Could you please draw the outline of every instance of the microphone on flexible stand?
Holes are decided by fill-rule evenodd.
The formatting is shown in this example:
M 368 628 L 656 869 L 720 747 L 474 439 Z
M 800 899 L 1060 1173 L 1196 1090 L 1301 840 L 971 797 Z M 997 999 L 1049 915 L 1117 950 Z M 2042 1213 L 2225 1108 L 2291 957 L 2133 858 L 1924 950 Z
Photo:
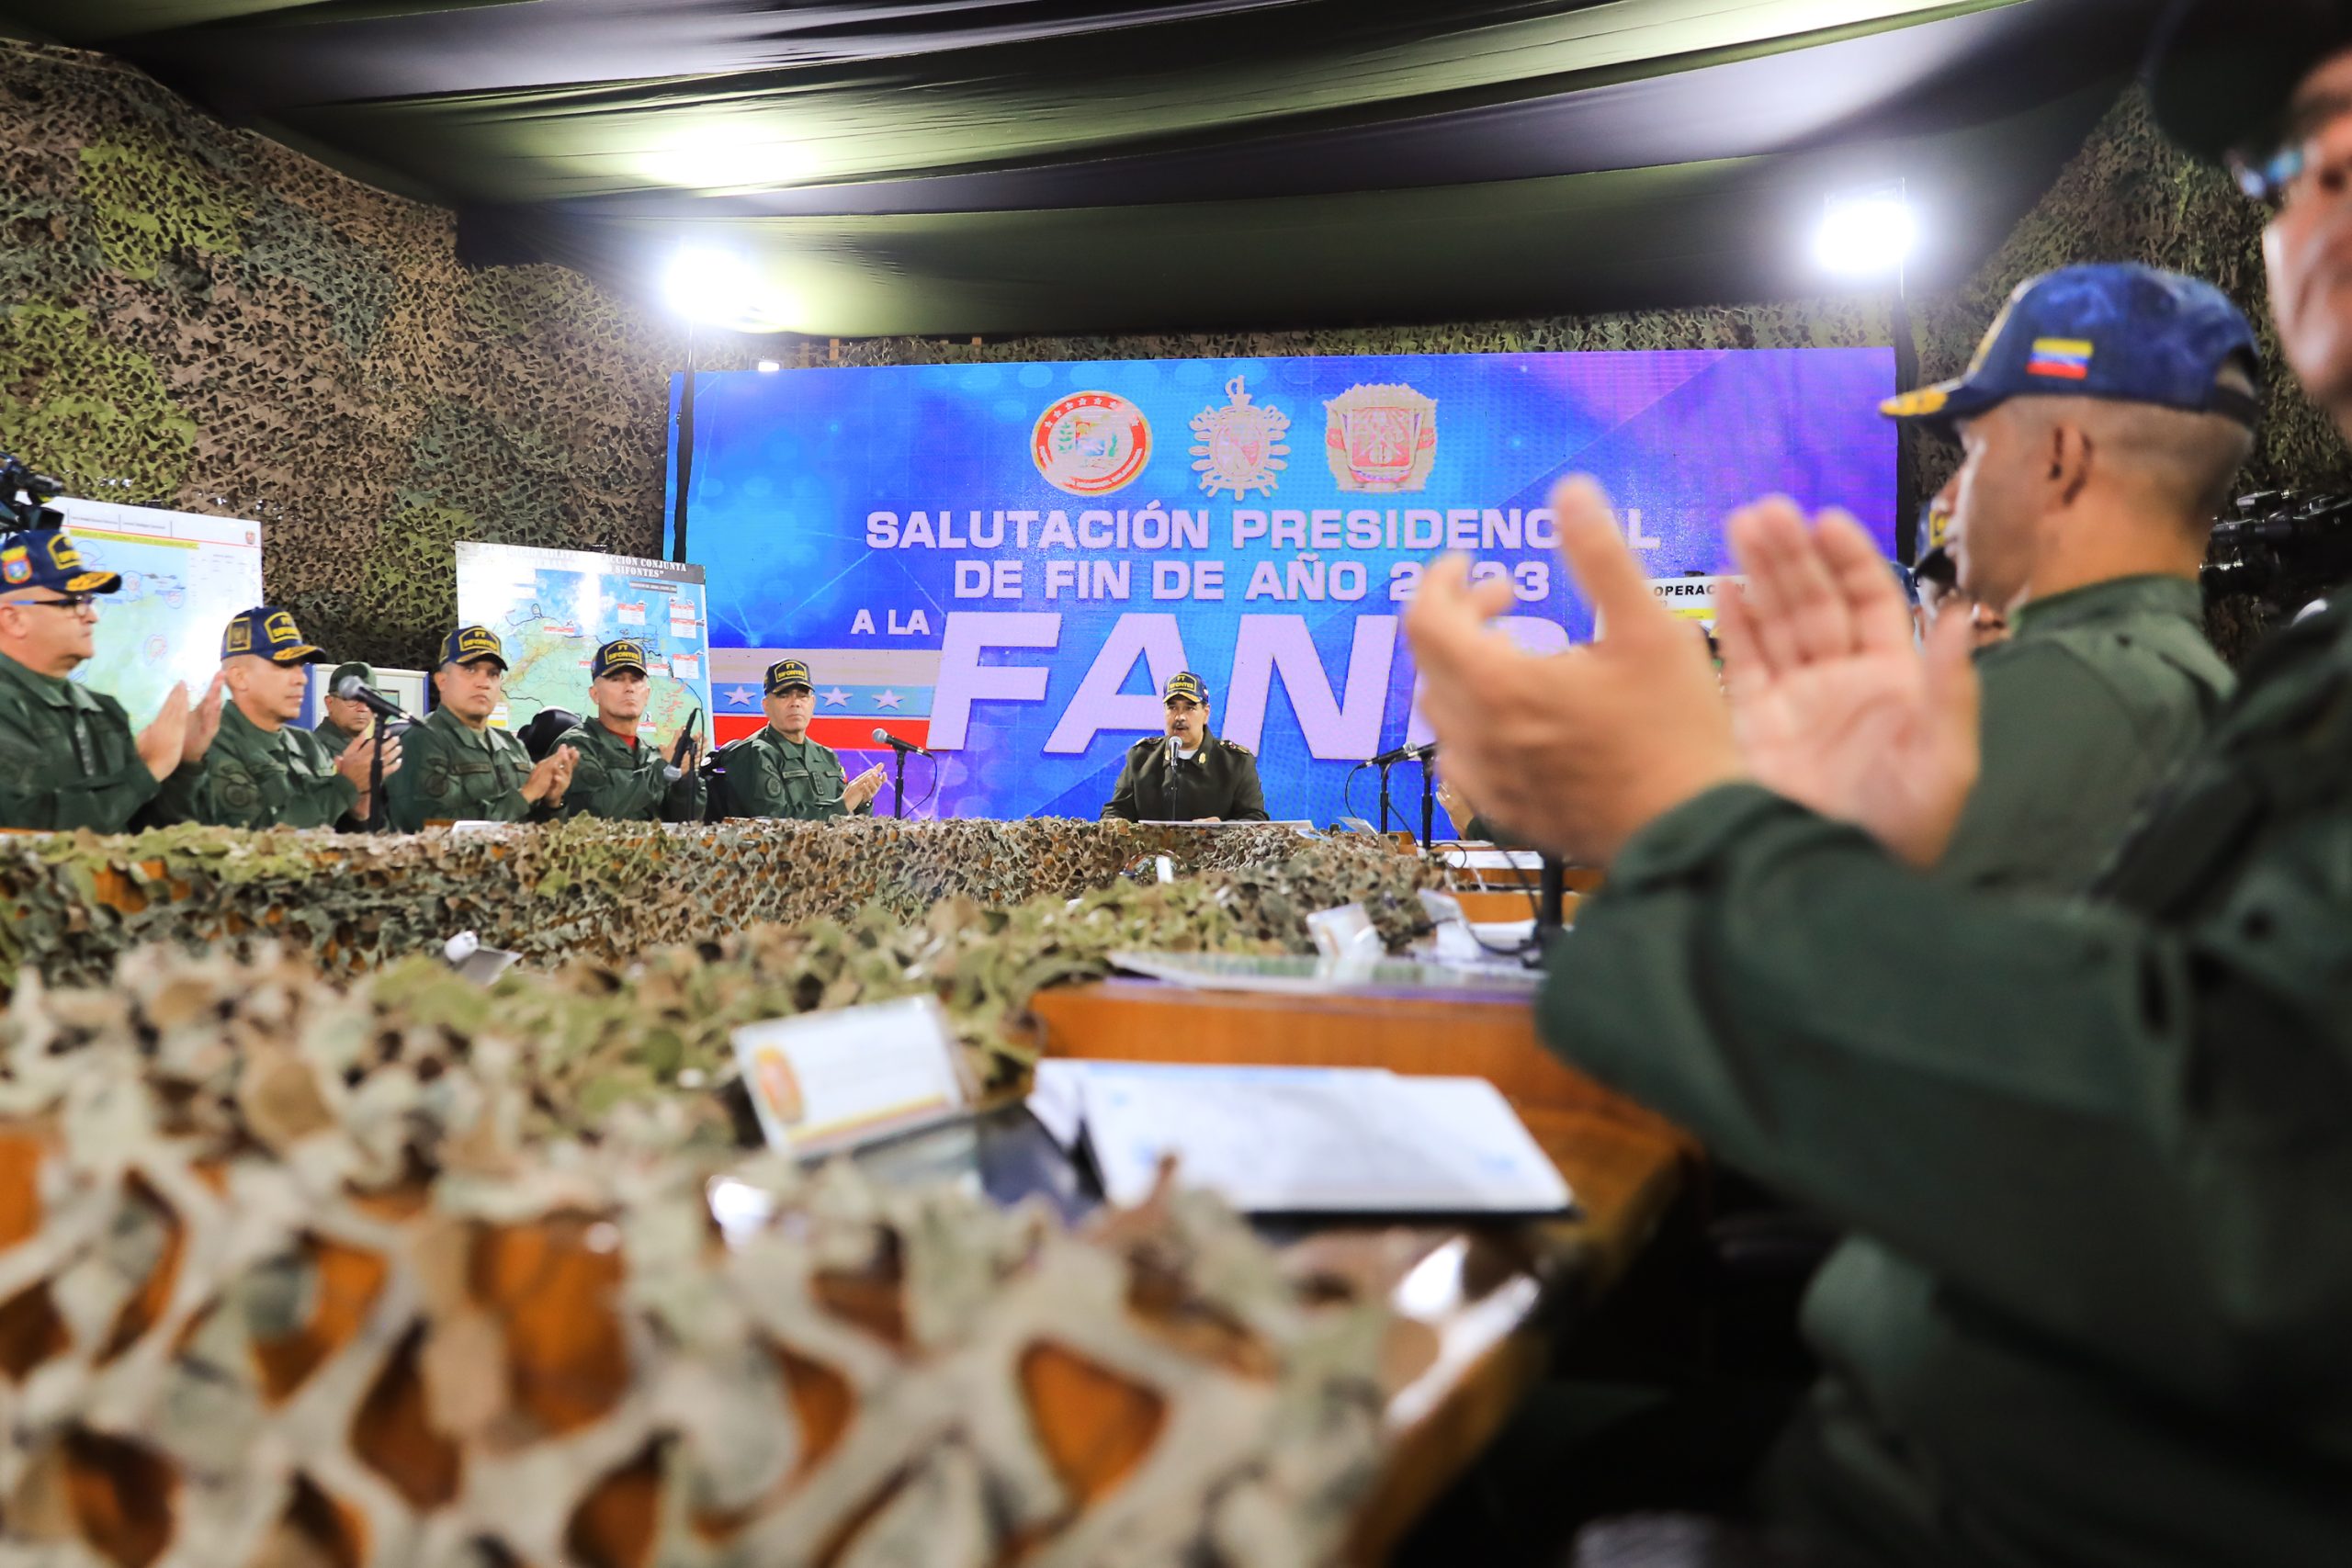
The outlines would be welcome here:
M 334 695 L 345 701 L 358 701 L 375 715 L 372 729 L 373 750 L 370 762 L 369 815 L 367 826 L 369 831 L 387 831 L 390 828 L 389 810 L 384 790 L 383 761 L 387 720 L 405 720 L 408 716 L 398 705 L 365 683 L 357 674 L 347 675 L 333 688 Z
M 883 728 L 878 727 L 872 731 L 872 738 L 876 742 L 887 745 L 902 753 L 921 754 L 930 759 L 933 755 L 923 747 L 892 735 Z

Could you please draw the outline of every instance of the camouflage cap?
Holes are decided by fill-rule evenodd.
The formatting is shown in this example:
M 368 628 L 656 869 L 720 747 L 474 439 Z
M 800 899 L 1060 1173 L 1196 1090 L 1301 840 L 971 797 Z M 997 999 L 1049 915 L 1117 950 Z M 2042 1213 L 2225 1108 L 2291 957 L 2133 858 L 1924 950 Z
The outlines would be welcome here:
M 364 661 L 351 660 L 337 666 L 329 677 L 328 685 L 330 692 L 340 686 L 345 678 L 356 676 L 362 683 L 372 687 L 376 682 L 376 675 L 371 665 Z

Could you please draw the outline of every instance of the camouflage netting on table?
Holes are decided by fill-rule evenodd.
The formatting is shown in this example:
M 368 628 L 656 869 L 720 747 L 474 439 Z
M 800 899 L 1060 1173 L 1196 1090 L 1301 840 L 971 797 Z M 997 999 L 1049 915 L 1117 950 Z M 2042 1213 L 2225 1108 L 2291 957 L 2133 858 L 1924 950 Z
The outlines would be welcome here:
M 1113 822 L 764 822 L 676 828 L 578 820 L 556 825 L 378 838 L 181 827 L 127 838 L 68 834 L 0 837 L 0 979 L 29 964 L 52 981 L 103 979 L 119 955 L 147 942 L 205 943 L 265 934 L 311 954 L 328 969 L 352 971 L 432 951 L 460 931 L 534 960 L 621 959 L 662 943 L 716 941 L 754 924 L 847 917 L 866 907 L 904 918 L 956 897 L 999 908 L 1049 895 L 1066 898 L 1108 885 L 1138 858 L 1166 852 L 1182 874 L 1281 863 L 1306 842 L 1287 828 L 1230 828 L 1209 833 Z M 1380 840 L 1333 840 L 1321 851 L 1334 886 L 1388 875 L 1396 858 Z
M 1307 1564 L 1329 1560 L 1374 1472 L 1387 1311 L 1359 1286 L 1286 1280 L 1271 1252 L 1213 1201 L 1175 1194 L 1073 1235 L 1037 1210 L 1003 1211 L 954 1193 L 878 1191 L 843 1168 L 810 1178 L 768 1158 L 741 1163 L 698 1139 L 684 1096 L 621 1107 L 590 1136 L 541 1135 L 571 1042 L 519 1002 L 564 988 L 548 976 L 523 976 L 459 1007 L 454 977 L 382 975 L 344 990 L 298 962 L 149 950 L 127 960 L 108 989 L 52 990 L 28 977 L 0 1021 L 0 1497 L 13 1550 L 46 1564 L 221 1568 L 256 1564 Z

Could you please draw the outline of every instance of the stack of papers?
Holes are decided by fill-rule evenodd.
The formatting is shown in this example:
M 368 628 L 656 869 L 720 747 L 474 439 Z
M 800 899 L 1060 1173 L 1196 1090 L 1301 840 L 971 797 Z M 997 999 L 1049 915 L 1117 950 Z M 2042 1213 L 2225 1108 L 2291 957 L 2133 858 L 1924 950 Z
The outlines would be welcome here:
M 1155 1185 L 1163 1156 L 1173 1156 L 1183 1185 L 1213 1189 L 1243 1212 L 1263 1213 L 1552 1213 L 1566 1209 L 1573 1200 L 1564 1180 L 1499 1092 L 1483 1078 L 1402 1076 L 1383 1069 L 1175 1065 L 1049 1058 L 1039 1062 L 1029 1108 L 1057 1143 L 1091 1152 L 1110 1201 L 1125 1207 L 1145 1201 Z

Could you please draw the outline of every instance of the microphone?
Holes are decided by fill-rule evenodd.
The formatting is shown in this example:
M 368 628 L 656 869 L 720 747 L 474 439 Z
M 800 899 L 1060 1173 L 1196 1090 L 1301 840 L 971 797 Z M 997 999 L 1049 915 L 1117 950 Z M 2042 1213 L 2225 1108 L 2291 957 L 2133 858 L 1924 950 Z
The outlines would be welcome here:
M 347 676 L 333 689 L 333 694 L 341 700 L 360 702 L 379 715 L 389 719 L 403 719 L 408 716 L 397 704 L 363 682 L 358 675 Z
M 692 732 L 695 725 L 701 716 L 701 711 L 697 705 L 681 728 L 669 762 L 663 769 L 666 781 L 674 784 L 684 777 L 687 760 L 692 750 L 694 739 Z
M 900 752 L 918 754 L 930 758 L 933 755 L 924 748 L 889 734 L 886 729 L 877 727 L 872 732 L 872 738 L 876 742 L 885 744 Z
M 1385 767 L 1403 762 L 1430 760 L 1438 754 L 1438 743 L 1432 740 L 1418 746 L 1408 745 L 1395 749 L 1368 760 L 1366 766 Z

